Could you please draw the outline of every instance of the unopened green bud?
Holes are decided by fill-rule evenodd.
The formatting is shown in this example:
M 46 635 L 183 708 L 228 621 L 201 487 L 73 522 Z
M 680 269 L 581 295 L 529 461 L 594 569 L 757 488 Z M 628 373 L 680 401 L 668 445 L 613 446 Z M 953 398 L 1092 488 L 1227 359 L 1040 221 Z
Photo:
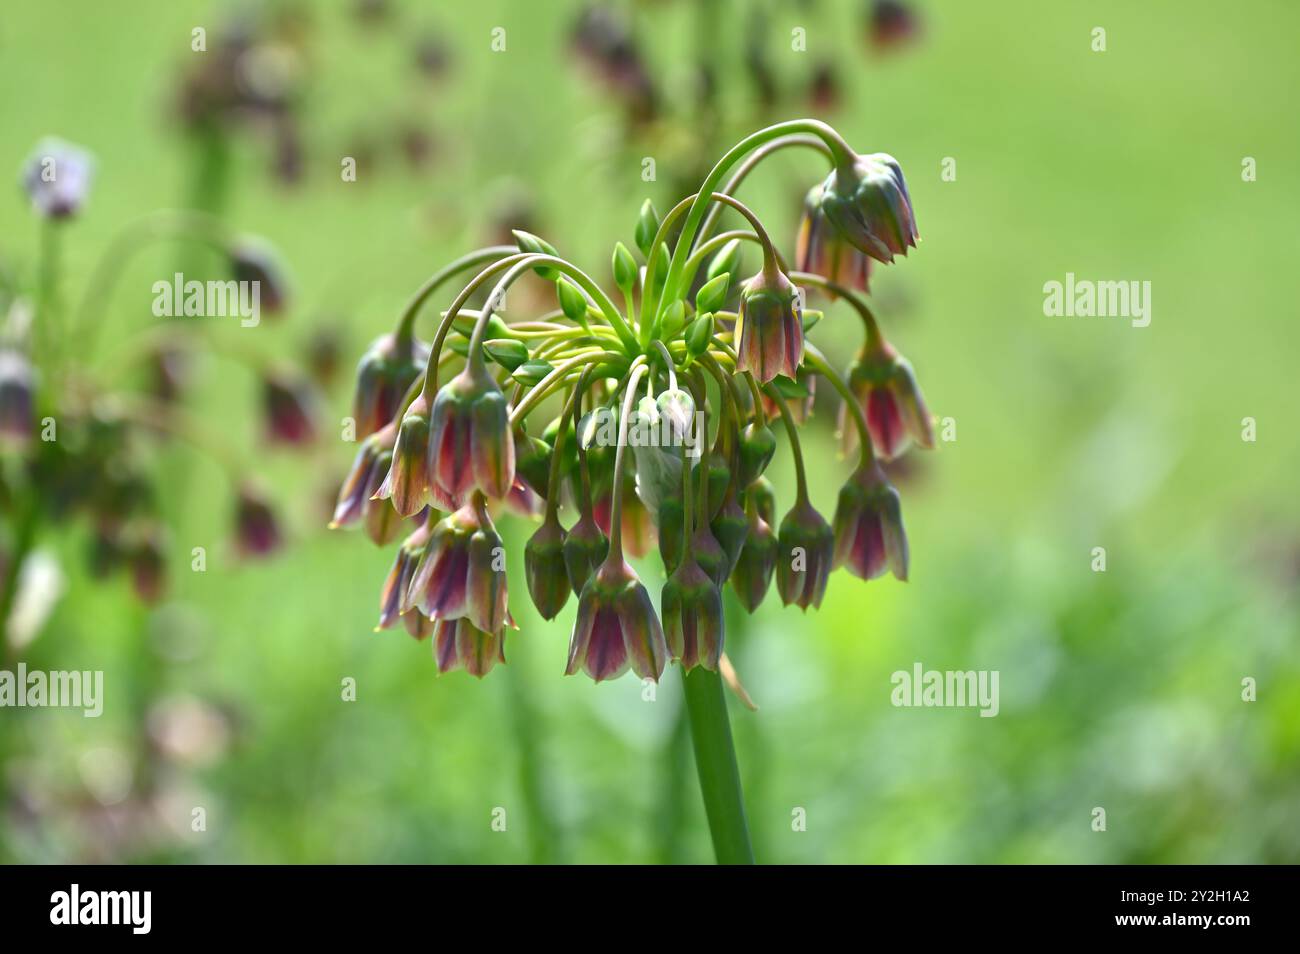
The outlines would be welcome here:
M 651 247 L 660 225 L 660 218 L 651 201 L 647 198 L 641 207 L 635 231 L 635 244 L 648 259 Z
M 636 285 L 638 269 L 635 259 L 623 243 L 619 242 L 615 247 L 612 263 L 615 284 L 624 292 L 628 292 Z
M 703 285 L 697 293 L 695 301 L 697 313 L 714 312 L 722 308 L 725 303 L 730 282 L 730 273 L 724 272 Z
M 557 256 L 558 252 L 549 242 L 531 233 L 517 229 L 512 232 L 521 251 L 529 253 Z M 561 274 L 552 267 L 543 265 L 535 267 L 535 271 L 538 275 L 547 280 L 556 280 Z
M 529 350 L 523 342 L 516 339 L 500 338 L 485 341 L 483 347 L 485 355 L 491 360 L 513 372 L 529 359 Z

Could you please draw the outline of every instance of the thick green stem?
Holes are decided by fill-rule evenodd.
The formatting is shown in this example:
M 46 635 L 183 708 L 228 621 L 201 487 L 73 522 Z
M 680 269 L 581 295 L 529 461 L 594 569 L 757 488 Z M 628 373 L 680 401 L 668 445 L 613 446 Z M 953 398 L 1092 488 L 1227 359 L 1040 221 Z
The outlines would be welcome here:
M 737 764 L 721 679 L 717 673 L 698 667 L 683 675 L 684 690 L 700 786 L 717 862 L 721 864 L 753 864 L 754 860 Z

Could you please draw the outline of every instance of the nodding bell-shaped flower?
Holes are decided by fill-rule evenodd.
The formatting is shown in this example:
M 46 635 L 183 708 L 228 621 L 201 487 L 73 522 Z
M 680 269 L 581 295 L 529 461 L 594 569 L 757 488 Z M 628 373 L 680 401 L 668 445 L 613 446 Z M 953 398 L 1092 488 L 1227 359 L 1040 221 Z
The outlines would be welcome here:
M 761 476 L 774 456 L 777 445 L 776 438 L 771 428 L 755 419 L 740 431 L 738 445 L 738 464 L 735 485 L 741 488 L 747 487 Z
M 286 308 L 289 297 L 288 283 L 283 268 L 268 244 L 258 239 L 245 238 L 236 242 L 229 250 L 230 269 L 234 279 L 239 282 L 247 282 L 257 289 L 259 307 L 271 314 L 278 314 Z
M 466 617 L 480 629 L 494 633 L 499 631 L 507 622 L 507 581 L 504 546 L 486 511 L 485 501 L 476 494 L 476 499 L 443 519 L 432 530 L 406 597 L 408 607 L 416 607 L 431 619 L 444 620 Z
M 546 517 L 541 526 L 528 541 L 525 547 L 525 573 L 530 597 L 542 617 L 547 620 L 554 619 L 563 608 L 572 590 L 564 558 L 566 534 L 553 510 Z
M 841 489 L 834 518 L 835 566 L 845 565 L 850 572 L 864 580 L 869 580 L 881 575 L 888 569 L 897 579 L 906 581 L 908 572 L 908 545 L 902 522 L 898 492 L 888 482 L 878 463 L 873 461 L 858 468 Z
M 297 446 L 309 444 L 316 438 L 316 394 L 306 379 L 297 380 L 283 374 L 272 372 L 263 378 L 263 402 L 266 438 L 270 443 Z
M 360 360 L 357 370 L 353 409 L 358 438 L 364 438 L 389 424 L 397 413 L 404 396 L 413 383 L 424 371 L 429 354 L 429 347 L 410 335 L 402 336 L 390 333 L 375 340 Z
M 468 618 L 438 620 L 434 625 L 433 653 L 439 673 L 444 674 L 456 669 L 463 669 L 471 675 L 482 679 L 498 662 L 505 663 L 503 631 L 487 632 L 475 626 Z
M 166 589 L 167 578 L 166 561 L 167 538 L 163 528 L 152 525 L 139 529 L 127 546 L 126 557 L 130 571 L 132 586 L 137 598 L 148 604 L 155 604 L 161 600 Z
M 278 522 L 270 505 L 254 487 L 246 484 L 240 487 L 237 497 L 234 520 L 236 549 L 240 556 L 246 558 L 267 556 L 279 549 L 282 539 Z
M 90 153 L 72 144 L 56 138 L 46 138 L 39 142 L 23 168 L 22 183 L 35 211 L 48 219 L 68 219 L 77 214 L 88 196 L 94 161 Z
M 883 153 L 856 156 L 851 165 L 842 165 L 833 170 L 821 186 L 820 210 L 842 238 L 862 252 L 883 263 L 891 263 L 895 255 L 906 255 L 908 248 L 916 247 L 917 232 L 914 214 L 901 168 L 894 158 Z
M 623 501 L 621 527 L 623 544 L 628 554 L 636 558 L 643 557 L 656 544 L 657 536 L 652 515 L 637 492 L 635 478 L 626 475 L 623 486 Z M 593 487 L 593 516 L 599 528 L 608 536 L 610 532 L 613 507 L 612 480 L 599 490 Z
M 812 187 L 806 198 L 797 241 L 795 262 L 799 271 L 814 273 L 841 285 L 868 291 L 871 271 L 871 257 L 853 245 L 828 217 L 822 207 L 824 182 Z
M 415 617 L 417 621 L 428 618 L 417 610 L 409 609 L 403 614 L 406 598 L 418 564 L 428 544 L 431 528 L 427 523 L 422 525 L 402 542 L 381 591 L 379 619 L 375 631 L 391 628 L 399 618 Z
M 401 617 L 404 627 L 409 634 L 418 641 L 423 639 L 433 633 L 438 623 L 426 617 L 417 610 L 411 610 Z
M 393 508 L 403 517 L 413 516 L 426 506 L 430 500 L 438 510 L 449 511 L 459 509 L 462 501 L 447 496 L 429 482 L 428 462 L 430 426 L 428 399 L 420 392 L 407 408 L 398 427 L 390 466 L 374 496 L 375 500 L 391 500 Z
M 329 528 L 334 529 L 355 526 L 367 512 L 370 504 L 382 502 L 372 500 L 390 469 L 397 432 L 396 423 L 390 423 L 364 439 L 340 488 L 336 504 Z
M 3 349 L 0 353 L 0 451 L 23 448 L 30 442 L 35 430 L 34 395 L 36 380 L 36 374 L 26 356 L 17 350 Z
M 777 560 L 777 539 L 771 525 L 759 512 L 757 502 L 751 502 L 748 509 L 749 526 L 746 537 L 730 579 L 734 591 L 747 611 L 751 613 L 760 605 L 770 587 Z
M 779 374 L 794 379 L 803 356 L 803 331 L 799 291 L 785 275 L 777 271 L 763 270 L 746 282 L 742 290 L 737 329 L 737 372 L 751 371 L 761 383 L 767 383 Z
M 618 677 L 631 668 L 639 678 L 659 679 L 666 664 L 668 653 L 664 633 L 648 593 L 631 567 L 623 560 L 606 560 L 581 591 L 577 615 L 571 637 L 566 674 L 575 674 L 580 668 L 597 682 Z
M 711 534 L 720 546 L 723 556 L 722 564 L 715 579 L 720 588 L 735 568 L 749 531 L 749 522 L 744 510 L 738 503 L 733 487 L 729 487 L 724 497 L 723 504 L 711 522 L 710 526 Z
M 433 406 L 431 417 L 428 464 L 430 481 L 451 499 L 462 499 L 470 490 L 477 489 L 494 499 L 503 499 L 511 492 L 515 475 L 515 445 L 509 422 L 509 405 L 507 399 L 482 363 L 471 358 L 465 369 L 439 391 Z
M 609 540 L 591 513 L 586 513 L 571 527 L 565 537 L 562 549 L 564 566 L 573 592 L 580 594 L 608 555 Z
M 820 606 L 833 565 L 835 537 L 831 528 L 816 510 L 806 501 L 798 501 L 781 522 L 777 537 L 777 589 L 784 605 L 796 604 L 802 609 Z
M 877 455 L 887 461 L 897 458 L 913 443 L 928 450 L 934 447 L 933 424 L 909 362 L 897 354 L 891 346 L 882 341 L 877 347 L 864 351 L 849 369 L 848 384 L 864 412 L 873 447 Z M 857 447 L 858 431 L 848 416 L 848 408 L 842 405 L 839 412 L 839 430 L 846 453 Z
M 684 670 L 688 671 L 698 666 L 716 672 L 722 652 L 724 637 L 724 620 L 721 596 L 718 587 L 689 553 L 664 584 L 661 595 L 664 633 L 671 658 L 679 660 Z

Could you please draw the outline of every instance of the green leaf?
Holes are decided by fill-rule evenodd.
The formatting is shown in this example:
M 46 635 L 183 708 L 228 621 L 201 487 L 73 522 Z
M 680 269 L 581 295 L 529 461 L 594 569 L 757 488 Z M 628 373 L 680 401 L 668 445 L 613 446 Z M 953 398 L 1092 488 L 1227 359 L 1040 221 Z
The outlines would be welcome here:
M 517 229 L 512 232 L 521 251 L 531 253 L 558 256 L 557 250 L 549 242 L 531 233 Z M 548 280 L 556 280 L 560 274 L 557 270 L 549 266 L 538 266 L 534 270 L 541 277 Z
M 636 245 L 641 251 L 645 257 L 649 258 L 651 247 L 660 225 L 660 218 L 651 201 L 647 198 L 641 207 L 634 235 Z
M 820 310 L 805 309 L 802 314 L 802 325 L 805 335 L 822 319 L 824 312 Z

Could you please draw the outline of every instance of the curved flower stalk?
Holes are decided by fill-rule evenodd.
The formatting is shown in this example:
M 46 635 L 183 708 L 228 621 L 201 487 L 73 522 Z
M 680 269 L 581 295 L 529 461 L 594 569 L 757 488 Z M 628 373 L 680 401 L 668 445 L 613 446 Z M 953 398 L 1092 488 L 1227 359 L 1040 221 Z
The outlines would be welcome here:
M 634 227 L 640 258 L 620 243 L 613 250 L 614 289 L 608 292 L 543 238 L 516 231 L 517 246 L 474 251 L 429 278 L 388 335 L 378 340 L 360 366 L 355 406 L 365 409 L 368 435 L 340 495 L 335 525 L 359 524 L 368 507 L 384 505 L 409 516 L 428 511 L 422 527 L 403 543 L 383 593 L 381 628 L 416 613 L 413 634 L 434 634 L 436 665 L 482 675 L 505 657 L 507 555 L 490 516 L 524 495 L 539 504 L 541 523 L 521 554 L 527 592 L 544 619 L 555 619 L 576 596 L 576 613 L 564 669 L 602 682 L 630 672 L 657 681 L 671 661 L 689 675 L 687 697 L 705 801 L 719 861 L 752 861 L 720 683 L 726 639 L 720 591 L 729 580 L 747 611 L 756 610 L 774 581 L 782 603 L 816 608 L 837 565 L 866 580 L 888 571 L 907 579 L 907 547 L 897 495 L 878 464 L 915 446 L 932 446 L 930 423 L 910 366 L 886 343 L 863 297 L 868 257 L 883 266 L 916 245 L 915 218 L 900 168 L 887 155 L 858 155 L 829 125 L 800 119 L 762 129 L 728 150 L 696 191 L 662 216 L 647 201 Z M 806 205 L 798 270 L 791 270 L 754 211 L 731 194 L 760 160 L 785 147 L 814 145 L 831 168 Z M 858 459 L 829 523 L 811 502 L 797 430 L 818 377 L 842 396 Z M 819 315 L 801 308 L 809 292 L 849 304 L 865 321 L 868 342 L 847 381 L 805 334 Z M 659 612 L 626 557 L 653 529 L 667 576 Z M 795 462 L 794 506 L 778 520 L 771 484 L 763 477 L 784 432 Z M 541 315 L 516 314 L 503 306 L 510 286 L 526 276 L 553 286 L 556 308 Z M 444 284 L 469 277 L 438 313 L 427 347 L 414 338 L 418 315 Z M 741 243 L 758 244 L 763 262 L 756 275 L 741 273 Z M 749 227 L 711 235 L 719 209 L 738 213 Z M 487 297 L 478 311 L 466 307 L 477 293 Z M 692 294 L 700 268 L 707 278 Z

